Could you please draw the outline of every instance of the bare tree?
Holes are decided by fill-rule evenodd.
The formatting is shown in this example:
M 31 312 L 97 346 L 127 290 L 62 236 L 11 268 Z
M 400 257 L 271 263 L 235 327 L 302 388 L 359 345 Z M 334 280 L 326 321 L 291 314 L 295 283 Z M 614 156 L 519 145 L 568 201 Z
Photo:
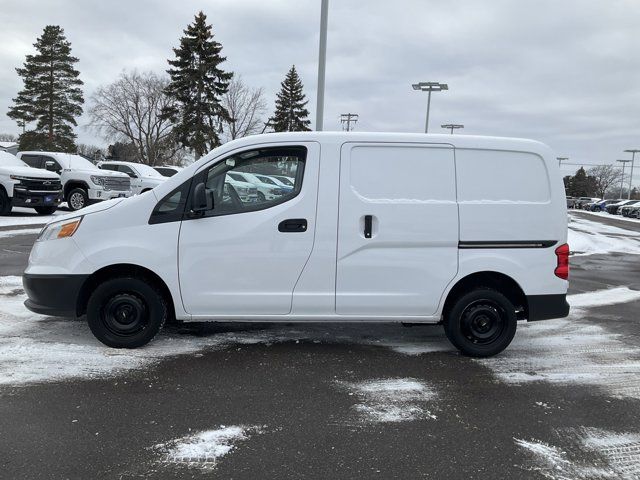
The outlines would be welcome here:
M 0 133 L 0 141 L 9 142 L 16 142 L 17 144 L 18 138 L 18 137 L 12 134 L 4 133 Z
M 77 143 L 77 153 L 87 158 L 97 161 L 103 159 L 105 155 L 104 149 L 96 145 Z
M 263 118 L 267 110 L 264 98 L 264 93 L 262 88 L 250 88 L 243 82 L 242 77 L 238 75 L 233 77 L 228 87 L 227 91 L 222 98 L 222 104 L 229 114 L 231 121 L 227 121 L 223 122 L 223 137 L 225 141 L 228 141 L 250 135 L 262 133 L 264 125 Z
M 98 88 L 91 98 L 91 105 L 89 109 L 90 125 L 110 140 L 133 144 L 137 151 L 139 162 L 153 166 L 157 164 L 174 163 L 180 150 L 173 136 L 173 123 L 161 114 L 164 108 L 170 107 L 172 101 L 164 92 L 168 80 L 152 72 L 123 72 L 115 82 Z
M 588 170 L 587 174 L 594 179 L 596 195 L 603 199 L 606 193 L 613 187 L 619 183 L 621 179 L 622 173 L 619 168 L 611 164 L 609 165 L 602 165 L 593 167 Z

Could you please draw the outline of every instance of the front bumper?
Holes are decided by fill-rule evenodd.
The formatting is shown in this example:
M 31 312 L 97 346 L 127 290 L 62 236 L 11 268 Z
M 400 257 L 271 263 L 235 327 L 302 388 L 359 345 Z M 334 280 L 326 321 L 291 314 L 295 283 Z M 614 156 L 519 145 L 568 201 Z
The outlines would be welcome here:
M 566 299 L 566 294 L 550 294 L 548 295 L 533 295 L 527 296 L 528 310 L 528 321 L 534 321 L 568 317 L 570 307 Z
M 24 189 L 14 188 L 12 202 L 12 206 L 23 207 L 58 206 L 62 200 L 62 191 L 33 191 Z
M 107 200 L 117 198 L 125 198 L 129 197 L 133 195 L 133 190 L 107 190 L 100 188 L 89 188 L 88 195 L 90 200 Z
M 89 275 L 51 275 L 29 274 L 23 274 L 23 285 L 28 298 L 25 302 L 25 306 L 31 311 L 40 314 L 54 316 L 66 316 L 77 317 L 77 311 L 78 297 L 81 289 Z

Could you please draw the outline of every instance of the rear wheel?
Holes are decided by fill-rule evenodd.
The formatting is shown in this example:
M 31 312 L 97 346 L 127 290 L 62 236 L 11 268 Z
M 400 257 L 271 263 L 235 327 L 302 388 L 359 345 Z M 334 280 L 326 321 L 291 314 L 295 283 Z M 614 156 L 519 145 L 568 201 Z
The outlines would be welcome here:
M 477 288 L 457 299 L 447 314 L 444 323 L 445 333 L 453 345 L 466 355 L 477 357 L 486 357 L 498 354 L 510 344 L 516 332 L 517 322 L 515 307 L 507 297 L 495 290 L 487 288 Z
M 54 213 L 57 209 L 57 207 L 51 206 L 43 206 L 39 207 L 34 207 L 35 210 L 38 214 L 43 215 L 50 215 Z
M 121 277 L 105 281 L 97 287 L 89 299 L 87 307 L 87 318 L 90 329 L 99 341 L 108 346 L 116 348 L 136 348 L 147 344 L 156 336 L 166 321 L 168 312 L 167 304 L 161 292 L 151 283 L 142 279 L 127 277 Z
M 81 188 L 74 188 L 67 194 L 67 202 L 68 206 L 72 211 L 76 211 L 81 209 L 88 205 L 89 201 L 88 196 L 85 190 Z
M 8 196 L 6 192 L 3 188 L 0 188 L 0 215 L 6 215 L 10 213 L 12 208 L 11 200 Z

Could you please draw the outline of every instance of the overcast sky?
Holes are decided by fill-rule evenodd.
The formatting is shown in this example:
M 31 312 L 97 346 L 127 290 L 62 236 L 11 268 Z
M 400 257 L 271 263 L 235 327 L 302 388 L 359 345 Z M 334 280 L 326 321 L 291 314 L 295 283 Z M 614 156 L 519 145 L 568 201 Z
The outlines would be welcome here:
M 430 126 L 432 132 L 442 131 L 442 123 L 463 123 L 465 134 L 516 136 L 541 140 L 574 163 L 608 163 L 627 156 L 623 149 L 640 147 L 640 2 L 636 0 L 446 0 L 330 0 L 325 115 L 325 129 L 340 129 L 339 113 L 352 112 L 361 115 L 356 130 L 418 132 L 423 130 L 427 94 L 412 91 L 411 82 L 436 81 L 449 83 L 449 91 L 433 95 Z M 73 54 L 78 57 L 87 103 L 96 86 L 113 81 L 124 68 L 163 72 L 183 30 L 200 8 L 205 12 L 227 59 L 226 68 L 242 75 L 248 85 L 265 88 L 270 110 L 281 80 L 292 64 L 297 66 L 305 86 L 312 120 L 315 114 L 315 98 L 320 0 L 99 0 L 2 0 L 0 7 L 0 132 L 19 133 L 15 123 L 5 116 L 11 100 L 22 86 L 14 68 L 21 65 L 46 24 L 61 25 L 72 44 Z M 77 131 L 80 143 L 106 144 L 87 128 L 84 116 Z

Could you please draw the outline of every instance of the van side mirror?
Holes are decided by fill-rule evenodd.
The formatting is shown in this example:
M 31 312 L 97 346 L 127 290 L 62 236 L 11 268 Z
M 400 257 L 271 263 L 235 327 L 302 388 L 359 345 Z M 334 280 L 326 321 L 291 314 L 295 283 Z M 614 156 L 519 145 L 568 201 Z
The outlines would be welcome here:
M 191 211 L 194 213 L 202 213 L 208 210 L 212 210 L 214 206 L 213 197 L 213 191 L 207 191 L 205 183 L 201 182 L 195 186 L 194 191 L 192 202 Z

